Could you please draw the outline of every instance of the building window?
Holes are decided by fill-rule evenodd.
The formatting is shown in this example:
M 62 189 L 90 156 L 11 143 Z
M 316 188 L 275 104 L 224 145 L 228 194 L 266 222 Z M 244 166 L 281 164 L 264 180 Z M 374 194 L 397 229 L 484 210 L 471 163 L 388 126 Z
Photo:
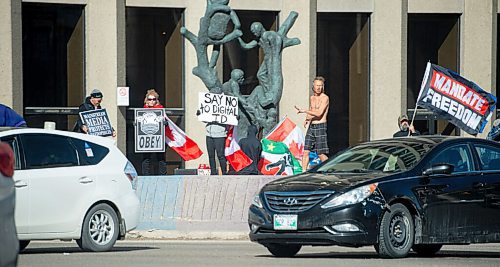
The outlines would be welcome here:
M 416 101 L 419 93 L 427 62 L 434 63 L 459 73 L 459 14 L 408 14 L 408 58 L 407 101 L 407 106 L 409 110 L 409 115 L 412 116 L 416 105 Z M 417 130 L 424 134 L 433 134 L 440 133 L 449 135 L 455 133 L 457 135 L 459 130 L 444 120 L 438 120 L 436 116 L 429 112 L 423 109 L 418 109 L 414 124 Z
M 126 66 L 127 84 L 130 88 L 130 105 L 126 115 L 127 123 L 127 155 L 141 175 L 173 174 L 175 168 L 182 168 L 184 164 L 181 158 L 167 146 L 167 153 L 134 153 L 134 129 L 133 125 L 134 115 L 134 108 L 142 108 L 144 104 L 144 98 L 147 90 L 153 88 L 160 94 L 160 102 L 165 106 L 167 114 L 174 122 L 182 128 L 184 127 L 184 89 L 182 68 L 183 64 L 183 43 L 180 32 L 183 22 L 183 10 L 170 8 L 156 8 L 126 7 Z
M 66 130 L 72 130 L 78 115 L 66 115 L 72 113 L 66 109 L 60 109 L 56 112 L 45 112 L 51 107 L 78 107 L 83 101 L 85 96 L 84 87 L 84 56 L 85 30 L 84 5 L 77 5 L 28 3 L 22 3 L 23 61 L 23 101 L 26 108 L 25 116 L 27 123 L 30 127 L 44 128 L 44 121 L 55 121 L 57 129 Z M 31 112 L 32 107 L 38 107 L 35 112 Z
M 369 15 L 361 13 L 318 13 L 317 20 L 317 74 L 326 77 L 325 90 L 330 99 L 330 104 L 328 118 L 328 135 L 330 155 L 349 146 L 368 140 L 369 136 Z

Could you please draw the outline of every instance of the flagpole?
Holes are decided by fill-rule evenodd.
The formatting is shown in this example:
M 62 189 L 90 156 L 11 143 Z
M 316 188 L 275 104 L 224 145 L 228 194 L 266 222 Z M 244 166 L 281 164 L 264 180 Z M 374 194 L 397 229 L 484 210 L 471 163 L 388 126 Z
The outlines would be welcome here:
M 417 98 L 414 111 L 411 122 L 409 127 L 411 128 L 415 119 L 418 108 L 418 102 L 420 98 L 424 88 L 427 83 L 428 76 L 430 71 L 431 64 L 430 61 L 428 61 L 424 75 L 424 77 L 421 84 L 421 88 L 417 97 Z M 408 136 L 410 136 L 411 132 L 409 128 L 408 132 Z

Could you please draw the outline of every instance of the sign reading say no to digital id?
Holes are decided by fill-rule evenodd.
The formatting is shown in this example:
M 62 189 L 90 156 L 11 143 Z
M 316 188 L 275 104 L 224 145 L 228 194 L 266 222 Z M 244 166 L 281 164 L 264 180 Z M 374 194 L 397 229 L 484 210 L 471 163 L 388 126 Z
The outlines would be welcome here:
M 238 100 L 236 97 L 220 94 L 216 94 L 200 92 L 199 95 L 199 102 L 198 106 L 200 112 L 198 116 L 198 121 L 209 122 L 217 122 L 223 124 L 234 125 L 238 125 L 237 114 L 238 116 Z

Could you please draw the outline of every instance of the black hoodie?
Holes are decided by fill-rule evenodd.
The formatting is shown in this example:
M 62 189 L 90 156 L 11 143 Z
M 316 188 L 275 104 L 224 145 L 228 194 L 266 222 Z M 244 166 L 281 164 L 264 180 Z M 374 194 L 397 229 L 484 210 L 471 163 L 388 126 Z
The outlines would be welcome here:
M 239 141 L 239 145 L 241 149 L 249 158 L 254 161 L 248 166 L 241 170 L 238 174 L 244 174 L 255 175 L 260 174 L 258 167 L 258 163 L 261 157 L 262 147 L 260 141 L 256 138 L 257 132 L 257 127 L 253 125 L 249 125 L 247 132 L 248 134 L 246 138 L 244 138 Z
M 87 96 L 84 102 L 79 107 L 79 113 L 82 112 L 88 111 L 90 110 L 101 109 L 101 106 L 99 105 L 96 107 L 92 104 L 90 100 L 92 98 L 89 96 Z M 74 128 L 73 131 L 83 133 L 83 130 L 81 129 L 83 125 L 83 121 L 82 121 L 80 116 L 78 116 L 78 119 Z

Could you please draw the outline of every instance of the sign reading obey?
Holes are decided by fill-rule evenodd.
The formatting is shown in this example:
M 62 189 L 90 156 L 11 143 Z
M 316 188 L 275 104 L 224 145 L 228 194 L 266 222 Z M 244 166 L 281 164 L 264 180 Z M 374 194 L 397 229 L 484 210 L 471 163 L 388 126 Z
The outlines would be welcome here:
M 88 134 L 92 135 L 103 136 L 112 136 L 113 132 L 106 109 L 99 109 L 90 111 L 80 112 L 79 114 L 83 122 L 88 128 Z
M 135 109 L 135 153 L 154 152 L 165 152 L 165 135 L 164 118 L 165 116 L 164 109 L 148 108 L 141 109 Z
M 238 100 L 236 97 L 220 94 L 214 94 L 206 92 L 199 92 L 199 109 L 200 113 L 198 116 L 198 121 L 209 122 L 217 122 L 223 124 L 234 125 L 238 125 L 237 114 L 238 116 Z

